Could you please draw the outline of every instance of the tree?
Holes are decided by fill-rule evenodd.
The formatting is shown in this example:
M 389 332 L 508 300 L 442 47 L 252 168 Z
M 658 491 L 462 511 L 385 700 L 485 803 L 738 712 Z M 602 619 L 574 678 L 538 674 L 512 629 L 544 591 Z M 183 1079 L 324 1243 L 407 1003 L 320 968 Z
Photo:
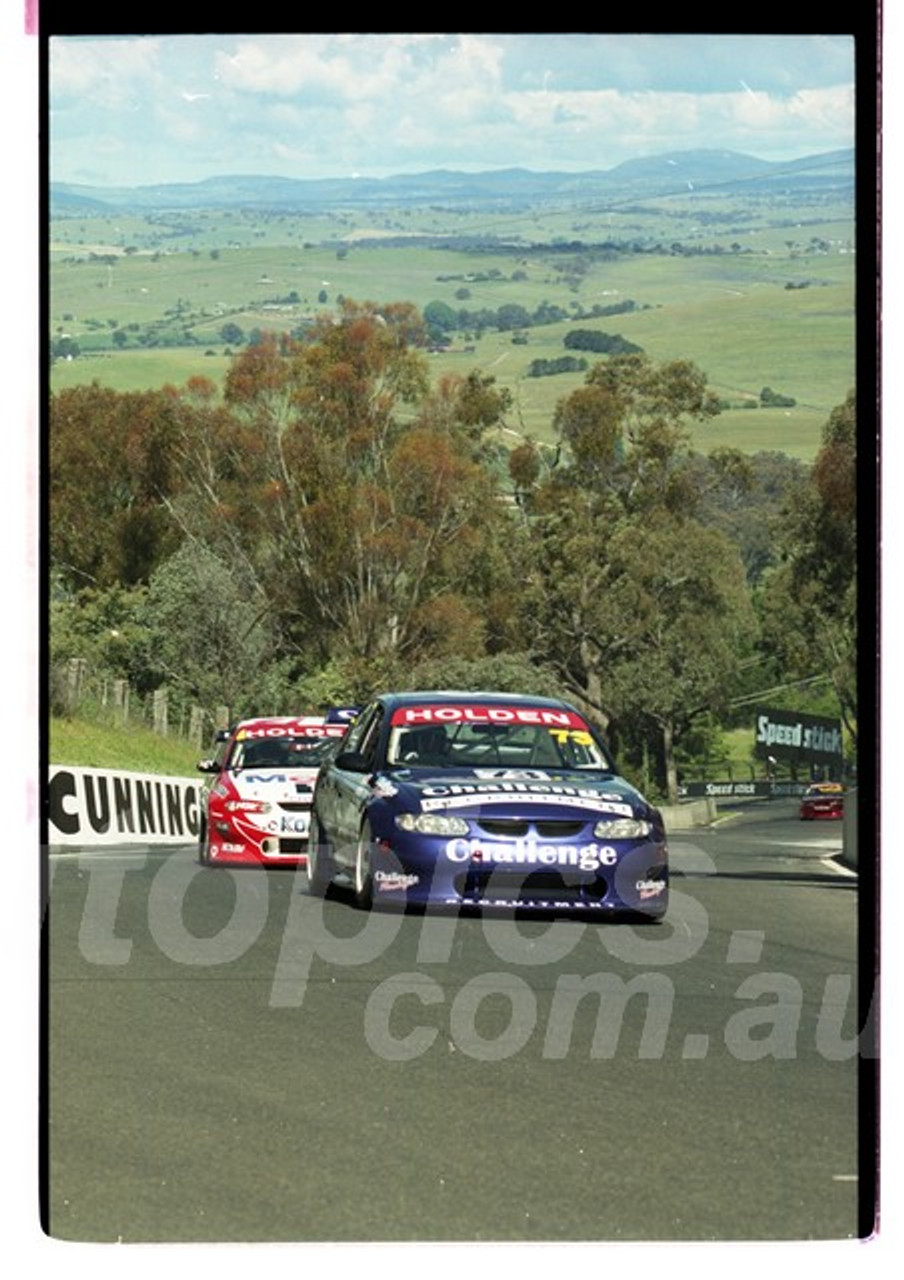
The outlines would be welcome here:
M 791 674 L 802 677 L 824 674 L 831 680 L 848 734 L 857 743 L 857 702 L 858 587 L 857 582 L 857 437 L 855 392 L 851 390 L 843 403 L 833 409 L 823 428 L 822 443 L 810 476 L 798 486 L 785 510 L 780 529 L 781 564 L 766 579 L 763 597 L 764 633 L 769 651 L 779 658 Z
M 424 309 L 423 315 L 425 323 L 429 330 L 444 334 L 456 330 L 458 323 L 458 315 L 447 303 L 437 300 L 429 303 Z
M 268 635 L 258 609 L 246 597 L 229 568 L 202 543 L 188 541 L 153 573 L 147 592 L 145 619 L 148 641 L 146 661 L 151 685 L 165 684 L 188 699 L 212 710 L 222 703 L 240 714 L 251 710 L 254 688 L 271 653 Z
M 570 480 L 599 495 L 600 501 L 612 503 L 614 515 L 636 512 L 662 505 L 688 513 L 696 494 L 685 472 L 688 421 L 709 419 L 720 412 L 718 399 L 707 387 L 705 374 L 689 361 L 673 361 L 658 365 L 644 354 L 618 355 L 594 364 L 586 376 L 585 385 L 558 403 L 553 424 L 569 457 Z
M 485 435 L 490 429 L 504 425 L 505 415 L 511 407 L 512 397 L 508 389 L 497 387 L 494 377 L 475 370 L 465 376 L 451 374 L 442 376 L 434 389 L 421 403 L 418 420 L 422 425 L 432 425 L 441 430 L 461 434 L 471 443 L 474 458 L 484 454 L 483 444 Z
M 528 497 L 533 558 L 524 618 L 538 654 L 553 665 L 577 701 L 624 741 L 644 741 L 655 732 L 664 786 L 672 799 L 676 793 L 675 745 L 694 715 L 724 700 L 737 659 L 754 637 L 754 618 L 738 551 L 726 537 L 695 520 L 697 488 L 687 464 L 685 418 L 714 414 L 716 408 L 702 372 L 682 361 L 656 366 L 645 356 L 622 356 L 593 367 L 584 386 L 558 404 L 555 421 L 560 437 L 561 461 Z
M 105 588 L 87 587 L 72 592 L 57 576 L 51 588 L 49 608 L 50 667 L 55 667 L 73 658 L 86 659 L 93 671 L 107 674 L 116 678 L 133 678 L 135 671 L 135 656 L 147 649 L 144 618 L 147 588 L 143 586 L 125 588 L 117 583 Z
M 49 547 L 52 561 L 72 586 L 145 583 L 156 564 L 178 544 L 178 533 L 171 521 L 166 501 L 180 482 L 173 465 L 173 444 L 180 434 L 178 401 L 168 390 L 120 394 L 95 384 L 67 389 L 51 397 L 49 420 Z
M 63 335 L 51 341 L 51 357 L 53 360 L 60 359 L 75 359 L 80 353 L 80 346 L 74 339 L 67 335 Z
M 256 596 L 268 601 L 284 642 L 309 663 L 340 657 L 371 664 L 383 672 L 398 658 L 448 650 L 454 639 L 469 652 L 481 651 L 488 633 L 480 615 L 488 581 L 480 560 L 483 543 L 507 517 L 481 457 L 481 435 L 509 400 L 481 377 L 447 380 L 436 394 L 429 396 L 423 320 L 409 304 L 358 304 L 348 300 L 338 316 L 320 318 L 304 343 L 271 335 L 235 356 L 226 379 L 224 407 L 197 402 L 182 446 L 182 470 L 192 490 L 177 506 L 185 532 L 211 545 Z
M 607 608 L 608 629 L 596 638 L 605 642 L 612 659 L 606 678 L 616 727 L 652 723 L 659 738 L 664 786 L 670 803 L 677 803 L 676 744 L 699 712 L 724 710 L 740 657 L 750 651 L 756 632 L 754 613 L 737 550 L 722 535 L 693 521 L 681 521 L 663 511 L 654 516 L 628 522 L 614 537 L 608 549 L 612 582 Z
M 525 308 L 518 304 L 505 304 L 496 311 L 496 327 L 501 331 L 516 329 L 521 329 L 531 326 L 531 317 Z
M 245 335 L 240 326 L 233 322 L 227 322 L 220 328 L 220 338 L 226 344 L 232 346 L 239 346 L 245 341 Z
M 764 387 L 761 391 L 759 396 L 760 404 L 765 407 L 793 407 L 797 404 L 795 399 L 776 392 L 768 387 Z
M 721 530 L 738 546 L 749 581 L 753 587 L 761 582 L 765 573 L 777 563 L 776 529 L 783 509 L 809 471 L 801 461 L 776 452 L 743 453 L 734 449 L 719 448 L 708 455 L 692 455 L 685 464 L 698 492 L 698 517 L 704 524 Z
M 539 452 L 533 441 L 526 440 L 511 451 L 508 461 L 509 474 L 516 491 L 525 494 L 533 490 L 539 479 L 541 471 L 541 462 Z
M 580 494 L 573 494 L 571 502 L 540 519 L 542 530 L 535 544 L 535 570 L 526 602 L 531 616 L 531 635 L 537 652 L 554 667 L 572 694 L 610 734 L 629 744 L 655 736 L 664 786 L 673 802 L 676 796 L 675 747 L 695 716 L 706 710 L 718 710 L 726 704 L 741 654 L 748 653 L 756 634 L 755 617 L 737 549 L 721 534 L 663 508 L 626 518 L 613 528 Z

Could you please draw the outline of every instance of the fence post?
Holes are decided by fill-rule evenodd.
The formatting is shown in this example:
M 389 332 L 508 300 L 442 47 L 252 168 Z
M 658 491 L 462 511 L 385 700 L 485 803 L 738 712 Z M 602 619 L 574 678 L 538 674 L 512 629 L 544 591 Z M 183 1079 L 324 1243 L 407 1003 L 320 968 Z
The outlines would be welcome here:
M 230 715 L 229 708 L 224 706 L 220 706 L 216 708 L 215 717 L 215 730 L 228 729 L 230 721 Z
M 116 679 L 113 683 L 113 701 L 114 707 L 119 709 L 119 718 L 123 724 L 127 723 L 129 711 L 129 687 L 128 682 L 124 679 Z
M 165 736 L 168 731 L 168 692 L 164 687 L 154 691 L 153 698 L 153 723 L 154 731 Z
M 67 676 L 67 692 L 66 697 L 68 710 L 71 714 L 77 709 L 84 677 L 87 666 L 87 659 L 73 658 L 69 660 Z
M 205 714 L 204 710 L 200 707 L 196 706 L 192 706 L 190 711 L 189 728 L 189 740 L 195 748 L 200 749 L 203 738 L 203 729 Z

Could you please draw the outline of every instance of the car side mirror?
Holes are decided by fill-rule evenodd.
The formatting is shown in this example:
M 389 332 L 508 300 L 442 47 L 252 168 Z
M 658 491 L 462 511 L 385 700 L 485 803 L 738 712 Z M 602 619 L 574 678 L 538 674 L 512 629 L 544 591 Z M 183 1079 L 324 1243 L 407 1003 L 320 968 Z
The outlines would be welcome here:
M 215 773 L 219 772 L 219 767 L 215 759 L 206 759 L 198 761 L 196 768 L 199 771 L 205 773 Z
M 345 771 L 357 773 L 366 773 L 370 771 L 370 762 L 360 753 L 356 751 L 340 751 L 333 761 L 335 768 Z

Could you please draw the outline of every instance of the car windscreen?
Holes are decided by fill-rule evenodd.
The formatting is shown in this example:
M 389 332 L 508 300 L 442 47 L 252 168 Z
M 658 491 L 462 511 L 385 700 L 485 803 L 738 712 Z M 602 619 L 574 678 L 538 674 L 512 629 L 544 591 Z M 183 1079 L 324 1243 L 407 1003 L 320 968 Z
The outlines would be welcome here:
M 247 739 L 236 741 L 230 754 L 226 767 L 231 769 L 258 768 L 316 768 L 335 752 L 338 743 L 333 738 L 321 736 L 297 736 L 258 740 Z
M 612 770 L 612 764 L 584 721 L 571 711 L 551 712 L 543 708 L 452 706 L 423 708 L 409 707 L 397 709 L 392 718 L 386 760 L 390 767 L 433 768 L 576 769 Z

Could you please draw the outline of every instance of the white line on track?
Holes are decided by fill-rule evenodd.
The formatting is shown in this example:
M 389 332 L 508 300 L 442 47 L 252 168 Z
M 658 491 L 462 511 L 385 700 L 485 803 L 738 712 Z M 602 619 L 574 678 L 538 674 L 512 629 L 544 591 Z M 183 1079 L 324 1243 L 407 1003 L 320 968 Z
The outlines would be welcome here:
M 837 861 L 832 857 L 820 858 L 820 862 L 825 866 L 830 868 L 838 874 L 845 877 L 852 878 L 858 878 L 856 871 Z

